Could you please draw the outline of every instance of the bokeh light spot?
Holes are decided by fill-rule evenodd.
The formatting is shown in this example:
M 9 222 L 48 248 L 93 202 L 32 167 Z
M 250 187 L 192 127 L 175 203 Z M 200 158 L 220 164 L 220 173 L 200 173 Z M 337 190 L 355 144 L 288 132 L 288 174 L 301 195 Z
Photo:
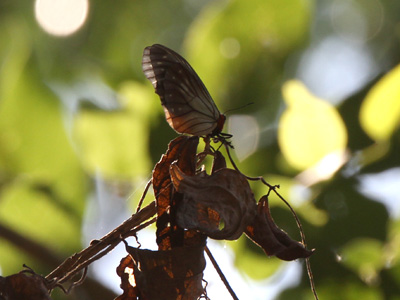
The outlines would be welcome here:
M 240 44 L 237 39 L 233 38 L 226 38 L 220 42 L 220 51 L 222 55 L 226 58 L 230 59 L 234 58 L 238 56 L 240 52 Z
M 335 0 L 332 4 L 330 11 L 330 15 L 333 29 L 340 36 L 349 41 L 364 42 L 376 36 L 382 28 L 384 20 L 384 10 L 381 2 L 377 0 L 366 0 L 362 2 L 351 0 Z
M 400 88 L 399 84 L 400 80 L 400 65 L 398 65 L 383 77 L 370 89 L 363 102 L 360 109 L 360 123 L 365 132 L 372 138 L 377 141 L 384 141 L 389 140 L 392 135 L 400 125 L 400 103 L 399 99 L 400 95 Z
M 46 32 L 52 35 L 59 36 L 67 36 L 72 34 L 82 27 L 86 20 L 88 15 L 89 4 L 88 0 L 36 0 L 35 5 L 35 17 L 41 28 Z
M 233 140 L 235 147 L 235 152 L 239 160 L 242 161 L 248 157 L 256 151 L 258 147 L 259 137 L 259 128 L 257 122 L 254 117 L 247 115 L 233 115 L 229 117 L 228 128 L 229 126 L 229 131 L 233 136 Z

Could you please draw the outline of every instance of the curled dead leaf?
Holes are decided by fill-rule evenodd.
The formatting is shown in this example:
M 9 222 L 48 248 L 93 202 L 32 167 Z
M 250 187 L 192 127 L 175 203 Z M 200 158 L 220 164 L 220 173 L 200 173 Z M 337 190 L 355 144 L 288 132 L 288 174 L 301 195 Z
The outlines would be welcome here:
M 172 189 L 169 171 L 170 166 L 174 161 L 178 161 L 179 167 L 189 174 L 194 174 L 195 170 L 196 151 L 199 139 L 198 137 L 179 136 L 170 142 L 166 153 L 161 157 L 160 161 L 156 164 L 152 174 L 152 180 L 154 192 L 156 196 L 156 202 L 159 217 L 168 209 L 171 204 L 170 194 Z
M 182 195 L 176 192 L 171 182 L 169 171 L 171 163 L 175 161 L 187 174 L 195 174 L 196 164 L 196 154 L 199 137 L 180 136 L 170 142 L 167 152 L 163 155 L 161 159 L 156 165 L 154 169 L 152 178 L 154 193 L 156 195 L 157 217 L 157 243 L 160 250 L 167 250 L 176 247 L 180 247 L 188 244 L 192 244 L 197 242 L 198 237 L 193 234 L 188 236 L 181 227 L 176 225 L 175 220 L 175 204 L 180 201 Z M 192 242 L 187 237 L 192 236 L 196 241 Z
M 253 194 L 245 177 L 235 170 L 224 168 L 218 170 L 211 175 L 207 175 L 204 171 L 193 176 L 188 175 L 182 171 L 176 163 L 172 163 L 170 171 L 171 177 L 174 187 L 178 192 L 183 194 L 183 198 L 177 206 L 176 220 L 179 226 L 189 229 L 196 229 L 210 237 L 216 239 L 221 239 L 234 240 L 240 237 L 246 227 L 254 217 L 256 209 L 256 204 Z
M 214 173 L 220 169 L 226 168 L 226 161 L 224 157 L 220 151 L 216 151 L 214 154 L 214 156 L 212 168 L 212 173 Z
M 116 270 L 117 274 L 121 279 L 121 283 L 120 286 L 123 291 L 123 294 L 114 299 L 117 300 L 135 300 L 139 298 L 137 286 L 131 284 L 132 280 L 131 279 L 133 275 L 132 275 L 130 271 L 131 269 L 133 273 L 134 264 L 131 256 L 129 255 L 128 255 L 121 260 L 119 265 Z
M 267 196 L 263 196 L 260 200 L 257 207 L 257 214 L 252 223 L 247 227 L 245 232 L 248 237 L 262 248 L 269 257 L 273 255 L 283 260 L 289 261 L 301 258 L 309 257 L 314 251 L 306 249 L 303 244 L 290 238 L 287 233 L 280 229 L 275 223 L 270 213 Z

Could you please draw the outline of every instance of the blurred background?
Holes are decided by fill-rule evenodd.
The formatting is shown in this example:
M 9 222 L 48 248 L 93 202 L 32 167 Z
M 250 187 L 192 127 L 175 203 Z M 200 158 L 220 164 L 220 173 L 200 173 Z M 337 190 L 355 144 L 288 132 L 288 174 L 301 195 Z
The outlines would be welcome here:
M 166 45 L 183 55 L 195 69 L 209 90 L 221 112 L 253 104 L 227 113 L 228 120 L 224 130 L 232 134 L 236 161 L 241 171 L 250 176 L 263 176 L 271 184 L 279 184 L 281 194 L 291 203 L 302 221 L 309 248 L 317 249 L 310 259 L 319 299 L 400 299 L 400 65 L 400 2 L 395 0 L 275 0 L 219 1 L 175 0 L 171 1 L 1 0 L 0 5 L 0 275 L 5 276 L 21 271 L 23 262 L 45 276 L 67 257 L 87 246 L 91 239 L 99 238 L 114 228 L 133 213 L 154 165 L 177 135 L 166 123 L 160 101 L 141 69 L 141 58 L 144 48 L 155 43 Z M 233 242 L 208 241 L 210 248 L 240 299 L 313 299 L 303 261 L 284 262 L 268 257 L 245 237 Z M 112 299 L 121 292 L 115 269 L 126 251 L 121 247 L 88 268 L 90 279 L 66 297 L 57 290 L 51 295 L 55 299 Z M 275 222 L 295 239 L 300 239 L 297 227 L 287 207 L 277 198 L 271 197 L 270 204 Z M 215 271 L 209 265 L 205 272 L 210 299 L 231 299 Z M 155 228 L 151 227 L 138 236 L 143 248 L 155 249 Z M 267 192 L 266 187 L 254 182 L 252 186 L 257 200 Z M 146 204 L 154 198 L 149 192 Z

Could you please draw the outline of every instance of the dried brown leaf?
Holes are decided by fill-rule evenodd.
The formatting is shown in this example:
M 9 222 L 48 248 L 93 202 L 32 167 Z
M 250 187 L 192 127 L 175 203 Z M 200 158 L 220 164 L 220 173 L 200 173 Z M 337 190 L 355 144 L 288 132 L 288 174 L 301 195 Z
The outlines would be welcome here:
M 159 217 L 168 209 L 171 203 L 170 195 L 172 188 L 169 171 L 171 163 L 177 160 L 179 161 L 179 166 L 184 169 L 188 174 L 194 174 L 195 170 L 195 156 L 199 138 L 197 137 L 180 136 L 170 142 L 166 153 L 162 156 L 160 160 L 155 166 L 152 176 L 153 187 L 157 202 L 157 213 Z
M 203 292 L 202 279 L 205 266 L 204 250 L 205 244 L 193 247 L 182 247 L 164 251 L 154 251 L 134 248 L 127 246 L 127 250 L 133 260 L 133 266 L 136 285 L 140 295 L 140 299 L 153 300 L 187 300 L 198 299 Z
M 22 272 L 5 277 L 0 277 L 0 299 L 9 300 L 24 300 L 28 299 L 33 300 L 51 300 L 48 291 L 46 287 L 44 278 L 36 274 L 27 275 L 27 272 L 22 271 Z
M 233 240 L 239 238 L 247 226 L 254 217 L 256 209 L 256 205 L 253 194 L 247 181 L 245 176 L 234 170 L 225 168 L 219 170 L 210 175 L 208 175 L 204 172 L 191 176 L 183 172 L 177 164 L 173 163 L 170 170 L 172 182 L 177 191 L 183 194 L 182 200 L 177 206 L 177 222 L 181 227 L 191 229 L 196 229 L 210 237 L 216 239 L 224 239 Z
M 225 168 L 226 168 L 226 161 L 224 157 L 220 151 L 216 151 L 214 154 L 214 157 L 212 169 L 212 173 L 214 173 L 219 170 Z
M 283 260 L 289 261 L 301 258 L 309 257 L 313 252 L 313 251 L 306 249 L 303 244 L 292 239 L 282 230 L 276 225 L 270 213 L 267 196 L 263 196 L 258 203 L 257 214 L 251 225 L 247 226 L 246 231 L 245 231 L 248 237 L 261 247 L 268 256 L 272 256 L 273 255 Z
M 121 279 L 121 284 L 120 286 L 123 291 L 123 294 L 114 299 L 117 300 L 134 300 L 139 299 L 138 291 L 136 287 L 137 286 L 132 286 L 130 282 L 130 278 L 131 274 L 129 274 L 128 269 L 134 269 L 134 264 L 132 259 L 130 255 L 127 255 L 126 257 L 121 260 L 120 264 L 117 268 L 116 271 L 118 275 Z
M 175 209 L 176 203 L 180 201 L 182 195 L 176 192 L 171 182 L 169 171 L 170 166 L 172 162 L 176 161 L 179 166 L 189 174 L 195 174 L 196 158 L 196 154 L 199 137 L 193 137 L 181 136 L 170 142 L 167 152 L 156 165 L 153 171 L 153 186 L 156 197 L 157 213 L 157 242 L 160 250 L 167 250 L 176 247 L 180 247 L 191 242 L 185 240 L 185 234 L 182 228 L 176 225 L 175 220 Z

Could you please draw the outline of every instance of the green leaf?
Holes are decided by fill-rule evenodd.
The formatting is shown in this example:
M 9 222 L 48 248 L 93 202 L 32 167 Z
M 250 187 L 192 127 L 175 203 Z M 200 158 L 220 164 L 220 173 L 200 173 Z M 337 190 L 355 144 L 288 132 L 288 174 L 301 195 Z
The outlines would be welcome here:
M 60 257 L 70 255 L 81 247 L 80 240 L 80 223 L 66 210 L 46 194 L 38 191 L 29 180 L 23 180 L 21 179 L 3 189 L 0 208 L 0 218 L 4 224 L 21 234 L 32 239 L 53 251 L 60 254 Z M 0 247 L 0 256 L 7 259 L 0 259 L 0 265 L 3 271 L 7 274 L 14 273 L 20 270 L 23 263 L 29 262 L 21 260 L 20 253 L 12 247 Z M 15 263 L 19 260 L 19 263 Z
M 343 281 L 339 279 L 337 282 L 327 282 L 318 286 L 317 289 L 319 298 L 326 300 L 349 299 L 377 300 L 381 300 L 385 299 L 381 292 L 378 289 L 350 281 Z M 311 300 L 314 299 L 311 293 L 308 292 L 303 299 Z M 283 297 L 282 299 L 294 299 L 292 298 L 287 298 Z
M 344 153 L 347 142 L 347 133 L 343 121 L 336 109 L 327 102 L 310 94 L 304 85 L 297 81 L 288 81 L 283 88 L 283 95 L 288 107 L 283 113 L 279 122 L 278 140 L 282 153 L 289 163 L 298 170 L 303 170 L 315 165 L 328 155 L 335 153 Z
M 358 274 L 361 279 L 367 283 L 370 284 L 376 283 L 378 279 L 378 275 L 380 271 L 385 265 L 385 256 L 383 255 L 384 251 L 384 246 L 382 242 L 378 240 L 366 238 L 356 238 L 351 241 L 344 246 L 340 252 L 341 257 L 341 262 L 346 266 Z
M 361 125 L 367 134 L 376 141 L 381 141 L 388 140 L 396 129 L 400 124 L 400 83 L 400 65 L 398 65 L 377 82 L 368 93 L 360 109 L 360 121 Z
M 117 177 L 130 178 L 136 176 L 147 176 L 151 169 L 150 160 L 148 153 L 148 134 L 150 122 L 154 117 L 157 112 L 153 109 L 155 102 L 149 89 L 139 84 L 126 82 L 121 88 L 120 96 L 124 99 L 126 108 L 121 110 L 110 112 L 95 110 L 87 110 L 80 112 L 76 118 L 75 125 L 75 135 L 84 167 L 89 173 L 94 174 L 99 171 L 107 177 Z
M 186 57 L 202 79 L 212 95 L 217 99 L 224 98 L 229 99 L 229 109 L 235 107 L 232 103 L 232 98 L 242 101 L 254 101 L 254 97 L 265 97 L 265 91 L 275 84 L 278 76 L 282 69 L 281 63 L 291 51 L 302 43 L 304 38 L 308 33 L 309 20 L 313 7 L 313 1 L 303 1 L 299 0 L 289 1 L 272 0 L 272 1 L 257 0 L 243 1 L 237 0 L 227 2 L 219 1 L 211 2 L 203 10 L 189 29 L 185 42 L 185 47 L 188 51 Z
M 0 168 L 12 178 L 22 173 L 30 177 L 35 181 L 50 187 L 62 198 L 64 202 L 75 210 L 78 214 L 82 213 L 84 205 L 82 200 L 85 192 L 86 181 L 78 160 L 72 148 L 66 135 L 62 120 L 60 105 L 44 84 L 38 78 L 38 74 L 27 69 L 14 84 L 15 88 L 4 97 L 0 103 Z
M 270 276 L 280 267 L 283 262 L 275 257 L 268 257 L 259 246 L 255 244 L 249 239 L 244 235 L 236 241 L 229 243 L 235 253 L 235 264 L 238 269 L 243 272 L 251 278 L 257 280 L 261 280 L 266 278 Z

